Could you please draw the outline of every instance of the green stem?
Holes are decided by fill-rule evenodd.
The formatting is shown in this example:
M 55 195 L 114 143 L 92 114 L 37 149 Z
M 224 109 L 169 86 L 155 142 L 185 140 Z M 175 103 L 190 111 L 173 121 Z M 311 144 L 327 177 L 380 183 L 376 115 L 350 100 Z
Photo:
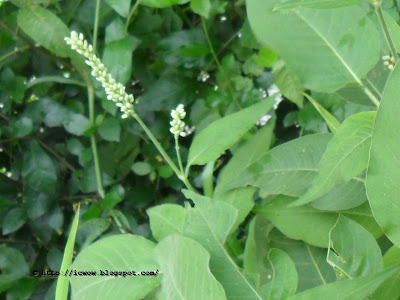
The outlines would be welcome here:
M 19 52 L 21 52 L 31 47 L 27 46 L 22 46 L 24 47 L 16 48 L 12 51 L 0 57 L 0 62 L 1 62 L 11 56 Z
M 374 103 L 378 108 L 380 103 L 379 101 L 365 85 L 361 82 L 359 82 L 360 85 L 364 92 L 373 103 Z
M 102 183 L 101 172 L 97 149 L 96 140 L 94 133 L 90 136 L 90 137 L 92 152 L 93 152 L 93 156 L 96 176 L 97 188 L 99 194 L 103 199 L 104 195 L 104 191 Z M 89 119 L 91 126 L 94 126 L 95 122 L 94 113 L 94 89 L 92 84 L 88 78 L 87 83 L 88 94 L 89 110 Z
M 97 0 L 96 3 L 95 18 L 94 22 L 93 39 L 93 49 L 96 49 L 97 44 L 98 26 L 99 17 L 100 7 L 100 0 Z
M 243 108 L 242 107 L 236 96 L 236 92 L 232 89 L 231 82 L 229 78 L 226 74 L 225 71 L 222 66 L 214 49 L 209 35 L 206 23 L 203 17 L 201 17 L 202 26 L 211 52 L 214 59 L 216 63 L 218 68 L 222 74 L 227 84 L 229 92 L 231 93 L 231 96 L 234 100 L 238 108 Z
M 42 83 L 53 82 L 65 84 L 70 84 L 82 86 L 86 86 L 86 84 L 80 81 L 72 79 L 66 78 L 59 76 L 43 76 L 38 78 L 37 78 L 27 83 L 26 88 L 28 89 L 38 84 Z
M 125 25 L 125 30 L 127 33 L 129 25 L 131 21 L 131 19 L 133 15 L 140 3 L 140 0 L 137 0 L 135 4 L 132 8 L 130 12 L 126 22 Z
M 184 171 L 182 162 L 180 154 L 179 143 L 179 135 L 175 134 L 174 136 L 175 140 L 175 147 L 178 160 L 180 170 L 181 174 L 184 174 Z
M 383 13 L 381 6 L 381 0 L 374 2 L 375 11 L 377 15 L 383 32 L 387 43 L 391 52 L 391 53 L 395 60 L 395 62 L 397 62 L 399 58 L 399 56 L 395 47 L 389 31 L 386 22 L 384 18 Z
M 189 190 L 194 191 L 196 191 L 194 189 L 183 172 L 180 171 L 176 165 L 165 151 L 161 145 L 154 136 L 150 130 L 143 122 L 139 116 L 136 113 L 132 115 L 135 119 L 143 129 L 154 145 L 165 160 L 170 166 L 177 176 L 185 185 Z

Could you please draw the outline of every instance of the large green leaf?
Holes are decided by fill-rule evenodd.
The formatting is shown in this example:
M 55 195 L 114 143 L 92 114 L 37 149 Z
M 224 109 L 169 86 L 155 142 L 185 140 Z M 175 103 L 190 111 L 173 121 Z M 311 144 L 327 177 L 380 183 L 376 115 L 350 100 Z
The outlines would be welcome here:
M 21 278 L 28 275 L 29 271 L 29 266 L 26 261 L 22 253 L 18 250 L 13 248 L 5 247 L 0 247 L 0 268 L 1 272 L 0 277 L 0 293 L 7 289 L 12 283 Z
M 387 280 L 382 284 L 379 287 L 372 296 L 372 300 L 379 300 L 383 299 L 388 300 L 395 300 L 399 299 L 400 295 L 400 272 L 398 272 L 391 277 L 391 278 Z M 400 250 L 397 246 L 392 246 L 385 254 L 383 258 L 384 267 L 394 266 L 398 264 L 400 260 Z
M 280 12 L 274 12 L 272 8 L 284 2 L 280 0 L 247 0 L 247 10 L 251 26 L 258 38 L 281 56 L 291 70 L 295 72 L 302 80 L 305 87 L 317 91 L 332 92 L 352 82 L 361 83 L 361 80 L 376 63 L 379 58 L 380 42 L 379 35 L 374 25 L 368 18 L 365 11 L 356 6 L 325 10 L 317 10 L 302 8 Z
M 188 2 L 191 0 L 140 0 L 140 4 L 147 6 L 158 8 L 163 8 L 179 4 L 183 4 Z
M 315 247 L 304 242 L 290 239 L 278 231 L 279 230 L 273 229 L 269 235 L 267 241 L 264 241 L 265 247 L 277 248 L 282 250 L 290 256 L 296 267 L 299 276 L 299 280 L 297 292 L 301 292 L 318 286 L 327 284 L 336 281 L 335 273 L 333 269 L 326 261 L 327 250 L 319 247 Z
M 270 98 L 240 111 L 227 116 L 212 123 L 195 136 L 189 151 L 188 165 L 201 165 L 216 159 L 226 150 L 231 146 L 245 133 L 253 126 L 260 117 L 271 109 L 273 104 L 273 99 Z
M 327 261 L 338 270 L 345 274 L 348 278 L 352 279 L 361 276 L 366 276 L 371 274 L 380 272 L 383 268 L 382 253 L 374 237 L 365 229 L 360 225 L 352 220 L 340 215 L 335 225 L 329 233 L 330 243 L 328 250 Z
M 253 278 L 248 278 L 236 265 L 225 248 L 224 245 L 226 238 L 232 227 L 238 214 L 237 210 L 227 203 L 210 199 L 187 190 L 182 190 L 186 197 L 193 200 L 196 207 L 188 209 L 183 234 L 193 239 L 201 244 L 211 255 L 210 265 L 212 273 L 224 288 L 228 299 L 263 299 L 261 292 L 259 291 Z
M 295 293 L 297 288 L 298 280 L 298 275 L 294 264 L 290 257 L 286 253 L 281 250 L 272 248 L 269 253 L 267 257 L 270 267 L 269 274 L 270 280 L 265 287 L 267 291 L 267 300 L 276 300 L 285 299 Z
M 304 7 L 308 8 L 325 9 L 336 8 L 346 6 L 351 6 L 361 1 L 359 0 L 290 0 L 277 5 L 274 9 L 275 10 L 289 9 L 293 8 Z
M 157 264 L 154 260 L 154 250 L 155 244 L 147 240 L 140 236 L 130 235 L 117 235 L 105 238 L 85 248 L 77 257 L 70 268 L 77 271 L 93 271 L 97 272 L 97 276 L 72 276 L 70 280 L 72 287 L 72 299 L 108 299 L 112 298 L 119 299 L 141 299 L 144 297 L 160 283 L 160 276 L 136 276 L 131 273 L 115 275 L 109 273 L 122 272 L 130 272 L 134 271 L 138 274 L 143 271 L 147 271 L 156 273 L 159 268 Z M 100 275 L 101 271 L 109 271 L 108 275 Z
M 147 210 L 150 220 L 150 225 L 153 235 L 159 242 L 165 237 L 172 234 L 177 233 L 182 233 L 186 215 L 185 209 L 181 206 L 174 204 L 162 204 L 164 205 L 154 206 Z
M 215 194 L 216 196 L 224 190 L 224 186 L 229 183 L 233 180 L 244 170 L 266 153 L 269 149 L 272 142 L 273 136 L 274 122 L 271 122 L 262 128 L 255 134 L 242 146 L 237 150 L 227 164 L 220 173 L 218 177 L 218 183 L 215 189 Z
M 225 292 L 220 283 L 214 278 L 209 269 L 210 254 L 197 242 L 188 238 L 176 234 L 172 234 L 165 238 L 156 246 L 155 255 L 163 274 L 161 285 L 160 299 L 176 300 L 191 299 L 199 299 L 222 300 L 226 299 Z
M 373 124 L 375 118 L 376 112 L 371 112 L 363 112 L 353 115 L 344 121 L 333 138 L 329 142 L 325 152 L 322 157 L 319 167 L 318 177 L 314 182 L 312 187 L 305 195 L 295 202 L 299 206 L 310 202 L 323 195 L 331 189 L 335 184 L 347 181 L 359 174 L 367 167 L 370 144 Z M 364 199 L 356 198 L 352 198 L 346 203 L 344 209 L 355 207 L 361 204 Z
M 338 299 L 343 300 L 363 300 L 373 293 L 376 288 L 391 276 L 400 270 L 400 266 L 396 266 L 387 268 L 377 274 L 368 275 L 368 276 L 342 280 L 312 289 L 293 296 L 287 299 L 289 300 L 308 300 L 313 299 L 336 300 Z
M 282 196 L 278 196 L 268 202 L 255 208 L 254 211 L 270 220 L 279 230 L 292 239 L 299 239 L 316 246 L 323 247 L 328 247 L 329 241 L 329 232 L 335 224 L 339 214 L 339 212 L 321 211 L 315 209 L 308 205 L 297 207 L 287 207 L 293 200 L 293 198 Z M 379 228 L 374 222 L 373 216 L 364 205 L 350 210 L 342 211 L 340 213 L 354 220 L 363 225 L 375 236 L 379 236 L 380 232 Z
M 400 146 L 399 138 L 400 134 L 400 119 L 397 114 L 399 106 L 398 97 L 400 90 L 399 82 L 400 80 L 400 67 L 396 66 L 387 83 L 379 109 L 378 109 L 372 134 L 370 154 L 366 180 L 366 187 L 368 199 L 375 218 L 380 225 L 387 236 L 396 246 L 400 246 L 400 207 L 398 203 L 400 196 L 400 158 L 400 154 L 397 150 Z
M 64 37 L 69 36 L 69 29 L 59 18 L 50 11 L 39 6 L 34 6 L 30 7 L 26 7 L 19 11 L 18 16 L 18 24 L 26 34 L 32 38 L 33 40 L 57 55 L 63 57 L 68 57 L 71 53 L 71 48 L 64 42 Z

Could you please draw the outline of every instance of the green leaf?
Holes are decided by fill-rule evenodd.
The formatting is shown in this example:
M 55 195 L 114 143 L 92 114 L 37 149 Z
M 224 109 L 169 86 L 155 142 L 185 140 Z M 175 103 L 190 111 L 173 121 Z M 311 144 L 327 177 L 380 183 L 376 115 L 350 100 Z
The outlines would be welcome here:
M 372 296 L 372 300 L 378 300 L 382 299 L 389 300 L 397 300 L 400 296 L 400 272 L 398 272 L 391 277 L 391 278 L 387 280 L 378 287 Z M 400 249 L 393 245 L 385 254 L 383 258 L 384 266 L 385 267 L 393 266 L 397 265 L 400 260 Z
M 188 166 L 194 165 L 201 165 L 213 160 L 215 160 L 226 150 L 230 147 L 245 133 L 250 129 L 261 116 L 270 110 L 273 104 L 273 99 L 269 99 L 227 116 L 212 123 L 197 134 L 196 134 L 189 150 Z
M 152 290 L 160 284 L 160 276 L 134 276 L 132 273 L 122 278 L 123 274 L 115 276 L 109 272 L 130 272 L 135 271 L 138 275 L 142 271 L 151 271 L 156 273 L 159 267 L 155 261 L 153 253 L 155 245 L 153 242 L 147 240 L 140 236 L 130 235 L 126 234 L 107 237 L 88 246 L 80 252 L 71 267 L 73 269 L 77 271 L 96 271 L 99 276 L 88 276 L 84 277 L 72 276 L 70 280 L 72 288 L 72 299 L 107 299 L 111 298 L 125 300 L 129 299 L 136 300 L 142 299 Z M 100 276 L 100 270 L 105 271 L 109 271 L 108 275 Z
M 185 209 L 181 206 L 174 204 L 164 204 L 156 206 L 150 208 L 146 211 L 150 219 L 150 225 L 152 232 L 152 234 L 156 240 L 161 241 L 163 238 L 173 234 L 180 234 L 183 232 L 183 228 L 185 221 L 186 213 Z
M 275 229 L 270 232 L 266 241 L 262 240 L 258 243 L 264 243 L 266 248 L 277 248 L 286 252 L 295 264 L 298 275 L 300 273 L 297 292 L 301 292 L 315 287 L 336 281 L 336 276 L 332 267 L 326 262 L 327 250 L 319 247 L 315 247 L 301 241 L 292 240 L 285 236 L 276 229 Z
M 283 2 L 279 0 L 266 1 L 262 0 L 247 0 L 247 8 L 250 24 L 256 35 L 260 40 L 280 55 L 287 65 L 301 80 L 306 88 L 323 92 L 332 92 L 352 82 L 358 83 L 376 63 L 379 59 L 380 43 L 379 35 L 374 25 L 368 18 L 363 10 L 357 6 L 325 10 L 312 10 L 305 8 L 300 8 L 283 12 L 274 12 L 273 8 Z
M 26 211 L 22 208 L 15 208 L 11 210 L 10 210 L 5 216 L 2 223 L 2 234 L 5 235 L 9 234 L 18 230 L 19 229 L 26 223 L 27 217 Z
M 126 38 L 121 40 L 111 42 L 107 44 L 104 50 L 103 57 L 102 61 L 108 69 L 117 82 L 124 84 L 128 82 L 131 76 L 132 70 L 132 53 L 134 49 L 134 45 L 130 38 Z
M 361 0 L 291 0 L 284 2 L 281 4 L 279 4 L 274 7 L 274 11 L 301 7 L 319 9 L 325 9 L 336 8 L 345 6 L 349 6 L 357 4 Z
M 209 0 L 191 0 L 190 5 L 191 9 L 196 13 L 207 19 L 208 19 L 210 14 L 211 8 L 211 1 Z
M 220 201 L 216 201 L 187 190 L 183 190 L 185 197 L 190 198 L 195 203 L 195 207 L 187 209 L 187 216 L 183 231 L 184 235 L 200 243 L 211 255 L 210 265 L 212 273 L 224 288 L 228 299 L 263 299 L 262 295 L 253 284 L 254 280 L 247 277 L 243 273 L 235 264 L 224 247 L 227 236 L 231 229 L 237 217 L 237 210 L 230 205 Z
M 269 282 L 267 283 L 265 287 L 267 291 L 267 299 L 276 300 L 285 299 L 295 294 L 297 288 L 298 280 L 298 275 L 294 264 L 290 257 L 286 253 L 281 250 L 272 248 L 269 252 L 267 258 L 270 265 L 270 268 L 269 272 L 271 277 Z
M 53 162 L 46 152 L 44 152 L 37 142 L 31 141 L 27 149 L 24 154 L 23 160 L 22 173 L 23 180 L 25 185 L 35 190 L 52 194 L 55 190 L 55 186 L 57 182 L 57 175 L 55 167 Z
M 147 6 L 158 8 L 163 8 L 171 6 L 180 4 L 184 4 L 190 1 L 191 0 L 140 0 L 140 4 Z
M 368 199 L 373 213 L 377 221 L 386 235 L 396 246 L 400 246 L 400 208 L 397 204 L 400 193 L 400 187 L 397 182 L 400 182 L 400 161 L 397 152 L 399 145 L 400 120 L 396 113 L 399 107 L 398 98 L 399 93 L 400 67 L 396 66 L 389 78 L 382 100 L 377 112 L 372 133 L 370 153 L 366 181 L 366 187 Z
M 119 123 L 118 119 L 112 118 L 105 118 L 104 120 L 99 127 L 98 130 L 99 135 L 104 139 L 108 141 L 114 142 L 118 142 L 120 141 L 121 127 Z
M 305 97 L 312 103 L 315 108 L 324 119 L 327 125 L 332 133 L 336 133 L 336 132 L 340 125 L 339 121 L 333 116 L 321 105 L 310 96 L 308 94 L 304 94 Z
M 32 132 L 33 128 L 33 124 L 31 119 L 25 117 L 21 117 L 12 124 L 12 136 L 16 138 L 20 138 L 30 134 Z
M 255 212 L 267 218 L 283 233 L 290 238 L 302 240 L 312 245 L 320 247 L 328 247 L 329 241 L 329 232 L 335 224 L 338 218 L 339 212 L 321 211 L 315 209 L 308 205 L 297 207 L 287 207 L 293 200 L 293 198 L 280 195 L 268 202 L 254 209 Z M 343 215 L 352 219 L 363 225 L 366 224 L 374 223 L 372 214 L 362 206 L 350 210 L 340 211 Z M 379 236 L 380 232 L 374 227 L 365 227 L 375 236 Z
M 261 157 L 267 153 L 274 137 L 273 132 L 275 126 L 274 122 L 270 122 L 270 123 L 263 127 L 259 130 L 242 146 L 234 153 L 233 157 L 229 160 L 227 164 L 220 173 L 218 177 L 218 181 L 217 185 L 215 189 L 215 194 L 218 198 L 218 194 L 223 192 L 225 186 L 233 180 L 237 178 L 240 173 Z
M 106 3 L 110 6 L 120 15 L 125 18 L 127 18 L 129 14 L 131 0 L 106 0 Z
M 18 250 L 13 248 L 5 247 L 0 247 L 0 268 L 1 272 L 0 277 L 0 293 L 4 291 L 10 287 L 15 281 L 28 275 L 29 273 L 29 267 L 22 253 Z
M 60 276 L 58 277 L 55 298 L 57 300 L 67 300 L 69 287 L 69 281 L 66 272 L 70 269 L 72 261 L 74 251 L 75 239 L 78 228 L 80 210 L 80 206 L 78 205 L 71 227 L 67 242 L 65 248 L 62 262 L 60 270 Z
M 152 169 L 149 163 L 145 162 L 137 162 L 132 165 L 132 168 L 131 168 L 134 173 L 140 176 L 144 176 L 149 174 L 150 173 Z
M 64 118 L 63 123 L 63 125 L 66 131 L 74 135 L 81 136 L 84 134 L 84 133 L 88 128 L 90 122 L 89 121 L 84 115 L 74 113 L 70 113 Z
M 387 13 L 383 11 L 383 15 L 390 35 L 394 44 L 394 46 L 398 53 L 399 51 L 400 53 L 400 28 L 396 21 Z
M 383 267 L 382 253 L 374 237 L 365 229 L 357 223 L 339 214 L 339 217 L 335 225 L 332 229 L 329 234 L 330 243 L 328 249 L 327 261 L 336 269 L 345 274 L 348 278 L 352 279 L 358 277 L 370 275 L 382 271 Z
M 303 97 L 304 88 L 300 79 L 287 67 L 283 61 L 278 61 L 273 68 L 273 72 L 274 82 L 285 97 L 289 100 L 296 104 L 299 108 L 303 108 L 303 101 L 304 95 Z
M 209 269 L 210 254 L 197 242 L 182 236 L 176 234 L 168 236 L 164 239 L 156 246 L 155 253 L 156 258 L 163 272 L 161 287 L 160 299 L 209 299 L 222 300 L 226 299 L 224 290 L 220 283 L 214 278 Z M 194 280 L 187 280 L 191 278 Z
M 67 26 L 55 15 L 50 11 L 39 6 L 29 6 L 20 10 L 18 14 L 18 24 L 26 34 L 36 42 L 50 51 L 61 57 L 65 57 L 70 56 L 71 52 L 70 47 L 64 42 L 64 37 L 69 36 L 70 32 Z
M 79 246 L 81 250 L 89 245 L 96 239 L 102 235 L 110 226 L 111 225 L 111 221 L 106 219 L 99 218 L 95 218 L 88 221 L 87 221 L 79 226 L 79 230 L 76 235 L 76 244 L 79 245 Z
M 368 275 L 368 276 L 351 279 L 340 280 L 336 282 L 314 288 L 288 298 L 288 300 L 303 300 L 316 299 L 335 300 L 339 299 L 344 300 L 363 300 L 373 293 L 376 288 L 391 276 L 400 270 L 400 266 L 385 268 L 385 269 L 377 274 Z
M 125 191 L 122 185 L 115 185 L 105 196 L 102 201 L 103 201 L 104 208 L 107 210 L 109 210 L 113 209 L 115 205 L 122 201 L 125 195 Z
M 322 157 L 319 167 L 318 177 L 314 182 L 312 187 L 305 195 L 295 202 L 295 205 L 302 205 L 310 202 L 321 196 L 331 189 L 335 184 L 347 181 L 359 174 L 367 168 L 373 123 L 377 112 L 371 112 L 363 112 L 353 115 L 345 120 L 329 143 L 325 152 Z M 346 204 L 352 206 L 354 201 L 354 207 L 360 204 L 359 199 L 355 199 Z
M 51 205 L 55 200 L 55 197 L 47 194 L 35 191 L 32 189 L 26 189 L 24 192 L 23 197 L 23 201 L 26 205 L 26 209 L 28 217 L 31 219 L 35 219 L 42 216 L 43 215 L 48 211 Z

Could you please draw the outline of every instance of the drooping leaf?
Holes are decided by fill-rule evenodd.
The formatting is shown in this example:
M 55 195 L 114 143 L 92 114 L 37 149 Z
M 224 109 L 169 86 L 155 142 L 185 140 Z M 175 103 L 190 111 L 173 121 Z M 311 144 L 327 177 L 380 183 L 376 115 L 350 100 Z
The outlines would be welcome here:
M 226 299 L 225 292 L 220 283 L 214 278 L 209 269 L 210 254 L 197 242 L 177 234 L 173 234 L 165 238 L 156 246 L 155 255 L 158 262 L 163 273 L 161 288 L 160 299 L 209 299 L 222 300 Z M 187 280 L 190 278 L 199 280 Z
M 129 14 L 131 0 L 106 0 L 106 3 L 112 7 L 117 13 L 123 17 L 127 18 Z
M 330 264 L 343 273 L 350 279 L 369 275 L 382 271 L 383 267 L 382 253 L 374 237 L 365 229 L 360 225 L 352 220 L 347 218 L 340 214 L 339 217 L 335 225 L 329 233 L 329 237 L 330 241 L 328 251 L 327 260 Z M 334 248 L 334 252 L 330 250 Z
M 273 70 L 274 82 L 285 97 L 294 103 L 298 105 L 299 109 L 303 107 L 303 98 L 304 98 L 303 94 L 304 88 L 302 84 L 300 79 L 285 65 L 283 61 L 278 61 L 274 66 Z
M 252 278 L 246 277 L 230 257 L 224 246 L 227 236 L 231 229 L 237 217 L 237 210 L 230 205 L 220 201 L 216 201 L 187 190 L 182 190 L 186 197 L 192 199 L 195 204 L 195 208 L 190 208 L 187 212 L 186 221 L 184 226 L 183 235 L 193 239 L 201 244 L 211 255 L 210 266 L 212 272 L 216 278 L 224 288 L 228 299 L 263 299 L 262 292 L 257 289 Z
M 358 83 L 376 63 L 379 58 L 380 45 L 378 32 L 363 10 L 357 6 L 323 10 L 315 10 L 304 8 L 300 8 L 283 12 L 274 12 L 273 8 L 284 2 L 280 0 L 267 1 L 259 0 L 247 0 L 247 10 L 251 26 L 258 38 L 281 56 L 288 66 L 302 81 L 305 87 L 314 90 L 324 92 L 332 92 L 352 82 Z
M 191 0 L 190 6 L 193 11 L 198 14 L 204 17 L 204 18 L 208 18 L 210 14 L 211 8 L 211 1 L 209 0 Z
M 65 248 L 62 262 L 61 266 L 60 271 L 61 276 L 58 277 L 55 298 L 57 300 L 67 300 L 68 296 L 69 284 L 69 277 L 65 276 L 65 272 L 69 270 L 71 266 L 74 250 L 75 241 L 76 233 L 78 229 L 79 220 L 80 206 L 78 206 L 71 227 L 67 242 Z
M 110 297 L 120 299 L 141 299 L 144 297 L 160 283 L 160 276 L 135 276 L 131 273 L 130 276 L 124 275 L 115 276 L 110 272 L 133 272 L 150 271 L 156 273 L 159 268 L 154 259 L 153 253 L 155 244 L 147 240 L 140 236 L 125 234 L 127 235 L 116 235 L 102 239 L 83 249 L 78 255 L 71 267 L 71 269 L 78 271 L 96 271 L 99 276 L 83 276 L 85 277 L 72 276 L 70 280 L 72 288 L 72 299 L 106 299 Z M 109 274 L 100 276 L 100 270 L 109 272 Z
M 150 225 L 152 233 L 156 240 L 161 241 L 163 238 L 173 234 L 181 234 L 183 231 L 183 226 L 185 221 L 186 213 L 185 209 L 181 206 L 174 204 L 162 204 L 164 205 L 154 206 L 147 210 L 150 220 Z
M 27 215 L 25 209 L 21 208 L 15 208 L 11 210 L 5 215 L 5 216 L 2 223 L 2 234 L 5 235 L 9 234 L 16 231 L 22 227 L 26 222 L 27 218 Z
M 327 250 L 323 248 L 313 246 L 301 241 L 290 239 L 281 233 L 276 228 L 270 232 L 267 241 L 264 241 L 265 246 L 263 247 L 280 249 L 286 252 L 295 264 L 297 272 L 299 276 L 299 280 L 297 292 L 301 292 L 310 289 L 336 281 L 336 276 L 332 267 L 326 262 Z
M 28 6 L 19 11 L 18 16 L 18 24 L 26 34 L 32 38 L 33 40 L 57 55 L 63 57 L 70 56 L 71 52 L 70 47 L 64 42 L 64 37 L 69 36 L 69 29 L 59 18 L 50 11 L 39 6 Z
M 331 189 L 335 184 L 349 180 L 362 172 L 367 166 L 373 123 L 375 119 L 376 112 L 371 112 L 363 112 L 353 115 L 345 120 L 329 143 L 325 152 L 322 157 L 319 167 L 318 177 L 314 182 L 312 187 L 305 195 L 295 202 L 299 206 L 310 202 L 321 196 Z M 355 205 L 360 204 L 357 199 L 349 199 L 349 202 L 354 201 Z
M 250 129 L 261 116 L 270 110 L 273 104 L 273 99 L 269 99 L 227 116 L 212 123 L 196 135 L 190 147 L 188 161 L 188 165 L 201 165 L 216 159 L 227 149 L 231 146 L 245 133 Z
M 191 0 L 140 0 L 142 5 L 158 8 L 164 8 L 170 6 L 181 4 L 184 4 L 190 1 Z
M 353 279 L 348 279 L 340 280 L 336 282 L 314 288 L 288 298 L 290 300 L 303 300 L 316 299 L 335 300 L 339 299 L 348 300 L 363 300 L 374 292 L 376 288 L 391 276 L 400 270 L 400 266 L 399 265 L 387 268 L 376 274 L 360 277 Z
M 286 253 L 281 250 L 272 248 L 269 252 L 267 258 L 270 266 L 270 270 L 266 272 L 270 273 L 270 280 L 265 287 L 267 291 L 267 298 L 265 299 L 276 300 L 285 299 L 295 294 L 297 288 L 298 280 L 298 275 L 294 264 L 290 257 Z
M 390 76 L 386 86 L 382 100 L 376 115 L 374 126 L 372 133 L 370 153 L 366 181 L 366 187 L 368 199 L 375 218 L 388 238 L 396 245 L 400 247 L 400 208 L 397 203 L 400 196 L 400 186 L 397 184 L 400 179 L 400 158 L 397 150 L 400 132 L 400 119 L 397 117 L 399 88 L 398 83 L 400 79 L 400 69 L 397 65 Z
M 254 211 L 270 220 L 280 231 L 290 238 L 302 240 L 312 245 L 320 247 L 328 247 L 329 241 L 329 233 L 335 224 L 339 214 L 339 212 L 323 211 L 315 209 L 308 205 L 297 207 L 287 207 L 293 200 L 293 198 L 282 196 L 278 196 L 268 202 L 255 208 Z M 350 210 L 340 211 L 340 213 L 349 218 L 353 219 L 357 222 L 363 225 L 367 225 L 366 229 L 370 231 L 374 236 L 379 236 L 381 232 L 374 220 L 372 214 L 363 206 L 361 206 Z
M 21 278 L 28 275 L 29 271 L 29 266 L 26 261 L 22 253 L 18 250 L 13 248 L 5 247 L 0 247 L 0 268 L 1 272 L 0 277 L 0 292 L 2 292 L 11 286 L 12 283 Z
M 74 135 L 81 136 L 88 128 L 90 122 L 89 121 L 84 115 L 80 114 L 73 113 L 69 113 L 64 119 L 63 121 L 63 125 L 66 131 Z
M 386 299 L 389 300 L 397 300 L 400 296 L 400 272 L 395 273 L 392 277 L 379 286 L 375 291 L 371 298 L 374 300 Z M 397 265 L 400 260 L 400 250 L 397 246 L 392 246 L 385 254 L 383 258 L 384 268 Z
M 319 9 L 328 9 L 341 7 L 345 6 L 349 6 L 357 4 L 361 0 L 290 0 L 285 2 L 284 2 L 275 6 L 274 8 L 275 12 L 277 10 L 289 9 L 301 7 Z

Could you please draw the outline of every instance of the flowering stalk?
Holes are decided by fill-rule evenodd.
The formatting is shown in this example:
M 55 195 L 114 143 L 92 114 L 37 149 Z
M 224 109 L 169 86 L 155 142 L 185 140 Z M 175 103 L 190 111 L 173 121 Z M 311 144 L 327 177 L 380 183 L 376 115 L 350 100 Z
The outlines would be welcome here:
M 179 104 L 177 108 L 176 109 L 171 111 L 171 114 L 172 120 L 170 123 L 171 126 L 170 131 L 174 136 L 175 143 L 175 147 L 177 155 L 179 165 L 181 173 L 184 174 L 184 172 L 181 158 L 180 154 L 179 143 L 179 136 L 185 137 L 187 135 L 185 131 L 184 132 L 185 127 L 185 123 L 181 120 L 185 119 L 186 113 L 182 104 Z
M 107 95 L 107 99 L 115 102 L 122 112 L 122 118 L 134 117 L 136 120 L 143 129 L 160 153 L 176 174 L 179 179 L 183 181 L 187 188 L 193 191 L 193 188 L 182 171 L 178 169 L 178 168 L 148 128 L 139 117 L 134 110 L 134 99 L 133 95 L 127 93 L 124 86 L 120 83 L 118 83 L 108 71 L 106 67 L 95 54 L 93 46 L 88 43 L 84 38 L 83 34 L 79 34 L 73 30 L 70 37 L 65 37 L 66 43 L 70 45 L 72 49 L 86 58 L 85 62 L 91 67 L 93 76 L 101 83 Z

